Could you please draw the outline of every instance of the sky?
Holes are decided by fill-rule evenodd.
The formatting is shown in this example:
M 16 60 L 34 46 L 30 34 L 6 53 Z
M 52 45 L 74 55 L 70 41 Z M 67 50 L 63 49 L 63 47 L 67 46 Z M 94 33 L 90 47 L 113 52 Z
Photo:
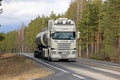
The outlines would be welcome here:
M 71 0 L 3 0 L 2 2 L 2 6 L 0 6 L 1 9 L 2 7 L 4 11 L 1 15 L 0 13 L 0 33 L 3 32 L 8 32 L 14 30 L 16 30 L 20 28 L 22 23 L 24 22 L 26 26 L 27 25 L 28 25 L 29 22 L 34 19 L 38 16 L 43 16 L 41 15 L 49 16 L 52 11 L 56 14 L 61 14 L 66 12 L 69 6 Z

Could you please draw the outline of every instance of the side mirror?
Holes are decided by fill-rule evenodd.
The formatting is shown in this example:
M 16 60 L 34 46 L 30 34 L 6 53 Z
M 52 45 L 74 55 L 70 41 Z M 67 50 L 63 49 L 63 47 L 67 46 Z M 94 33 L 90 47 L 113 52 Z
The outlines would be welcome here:
M 81 38 L 80 37 L 80 32 L 78 30 L 77 35 L 77 39 Z

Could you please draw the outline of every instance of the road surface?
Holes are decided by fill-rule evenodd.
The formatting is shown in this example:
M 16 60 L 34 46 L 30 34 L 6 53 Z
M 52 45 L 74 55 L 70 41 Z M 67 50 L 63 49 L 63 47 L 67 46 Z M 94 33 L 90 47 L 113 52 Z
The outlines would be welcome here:
M 62 61 L 56 62 L 52 62 L 45 60 L 37 58 L 34 58 L 33 54 L 31 53 L 27 54 L 29 53 L 21 53 L 25 56 L 28 57 L 33 60 L 41 64 L 42 64 L 55 72 L 56 73 L 52 75 L 42 79 L 34 79 L 37 80 L 120 80 L 120 64 L 116 64 L 107 62 L 99 61 L 88 59 L 81 58 L 76 60 L 78 61 L 74 62 Z

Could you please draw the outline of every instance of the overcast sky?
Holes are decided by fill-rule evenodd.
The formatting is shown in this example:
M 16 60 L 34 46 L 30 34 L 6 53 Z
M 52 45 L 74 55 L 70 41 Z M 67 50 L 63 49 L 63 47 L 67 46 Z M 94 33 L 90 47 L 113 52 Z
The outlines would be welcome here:
M 27 25 L 31 20 L 32 19 L 36 18 L 39 14 L 40 16 L 42 15 L 49 16 L 52 10 L 55 14 L 64 13 L 65 13 L 65 10 L 66 12 L 68 8 L 71 0 L 3 0 L 2 3 L 2 7 L 4 11 L 1 15 L 0 13 L 0 23 L 2 26 L 0 28 L 0 32 L 4 32 L 16 29 L 18 29 L 23 22 Z

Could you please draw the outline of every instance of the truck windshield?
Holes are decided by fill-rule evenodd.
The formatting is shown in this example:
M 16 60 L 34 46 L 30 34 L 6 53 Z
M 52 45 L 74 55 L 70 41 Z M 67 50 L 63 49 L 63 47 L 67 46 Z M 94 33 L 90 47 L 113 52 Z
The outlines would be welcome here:
M 58 40 L 74 40 L 75 38 L 75 32 L 56 32 L 52 34 L 52 38 Z

